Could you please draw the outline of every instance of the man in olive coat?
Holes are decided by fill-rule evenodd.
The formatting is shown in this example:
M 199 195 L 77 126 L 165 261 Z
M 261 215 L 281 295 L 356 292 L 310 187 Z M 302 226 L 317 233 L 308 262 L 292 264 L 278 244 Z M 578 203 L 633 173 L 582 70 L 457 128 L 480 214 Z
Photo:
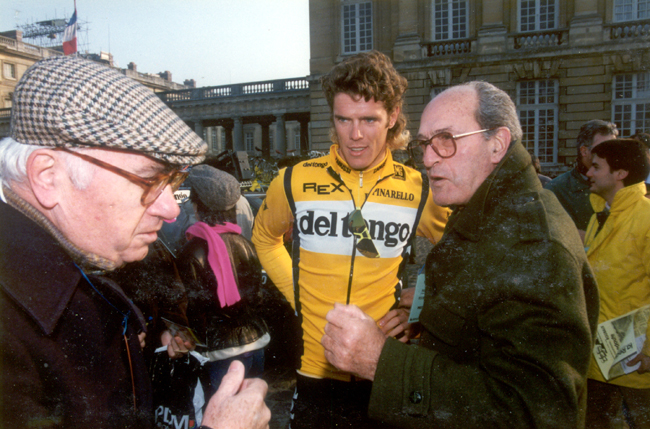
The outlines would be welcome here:
M 490 427 L 529 428 L 583 428 L 587 373 L 598 314 L 598 292 L 576 228 L 553 194 L 542 189 L 528 154 L 520 142 L 522 134 L 515 107 L 506 93 L 486 82 L 472 82 L 445 90 L 426 107 L 416 141 L 409 146 L 422 151 L 435 203 L 454 208 L 442 239 L 429 254 L 426 265 L 426 291 L 418 326 L 421 330 L 420 346 L 408 345 L 387 336 L 357 307 L 337 304 L 329 313 L 322 343 L 329 361 L 340 369 L 374 381 L 369 408 L 369 416 L 403 427 L 485 428 Z M 407 311 L 399 308 L 395 313 L 408 337 L 418 331 L 405 323 Z

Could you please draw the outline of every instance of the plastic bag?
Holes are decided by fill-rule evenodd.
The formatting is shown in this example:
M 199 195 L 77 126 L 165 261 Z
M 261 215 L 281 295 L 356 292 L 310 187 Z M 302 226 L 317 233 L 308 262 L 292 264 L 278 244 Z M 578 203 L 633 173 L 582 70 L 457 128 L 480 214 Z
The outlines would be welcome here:
M 197 353 L 191 352 L 181 359 L 169 359 L 166 347 L 160 347 L 155 352 L 150 369 L 150 373 L 152 381 L 155 421 L 155 427 L 163 429 L 191 429 L 199 427 L 202 419 L 202 409 L 205 402 L 203 388 L 199 380 L 199 376 L 204 358 Z

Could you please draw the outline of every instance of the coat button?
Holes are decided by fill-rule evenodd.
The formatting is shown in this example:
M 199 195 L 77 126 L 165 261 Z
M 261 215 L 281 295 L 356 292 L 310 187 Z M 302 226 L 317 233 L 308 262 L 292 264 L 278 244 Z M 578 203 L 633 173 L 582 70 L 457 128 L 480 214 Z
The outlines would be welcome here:
M 423 398 L 421 393 L 416 391 L 414 391 L 410 393 L 409 397 L 410 401 L 414 404 L 419 404 L 421 401 L 422 403 Z

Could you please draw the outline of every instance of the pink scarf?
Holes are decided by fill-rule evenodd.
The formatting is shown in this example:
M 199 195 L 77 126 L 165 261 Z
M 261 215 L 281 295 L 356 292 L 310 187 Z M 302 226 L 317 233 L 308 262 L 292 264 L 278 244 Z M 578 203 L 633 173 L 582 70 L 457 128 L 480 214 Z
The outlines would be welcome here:
M 217 295 L 222 308 L 226 306 L 233 305 L 241 299 L 234 276 L 230 259 L 226 246 L 219 234 L 228 232 L 232 233 L 241 234 L 241 227 L 235 224 L 229 223 L 225 223 L 225 225 L 216 225 L 212 227 L 203 222 L 196 222 L 187 229 L 186 236 L 188 240 L 194 237 L 202 238 L 207 242 L 208 248 L 208 261 L 217 279 Z

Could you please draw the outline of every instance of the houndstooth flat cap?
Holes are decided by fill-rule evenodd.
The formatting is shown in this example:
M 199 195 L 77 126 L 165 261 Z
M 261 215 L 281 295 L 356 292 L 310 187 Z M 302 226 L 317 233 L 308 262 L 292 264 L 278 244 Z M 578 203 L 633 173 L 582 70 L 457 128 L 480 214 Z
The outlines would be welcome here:
M 85 146 L 132 150 L 172 164 L 196 164 L 202 162 L 208 145 L 149 89 L 115 70 L 95 62 L 78 57 L 60 56 L 38 62 L 28 69 L 16 86 L 13 97 L 10 134 L 13 139 L 24 144 L 47 146 L 81 147 Z

